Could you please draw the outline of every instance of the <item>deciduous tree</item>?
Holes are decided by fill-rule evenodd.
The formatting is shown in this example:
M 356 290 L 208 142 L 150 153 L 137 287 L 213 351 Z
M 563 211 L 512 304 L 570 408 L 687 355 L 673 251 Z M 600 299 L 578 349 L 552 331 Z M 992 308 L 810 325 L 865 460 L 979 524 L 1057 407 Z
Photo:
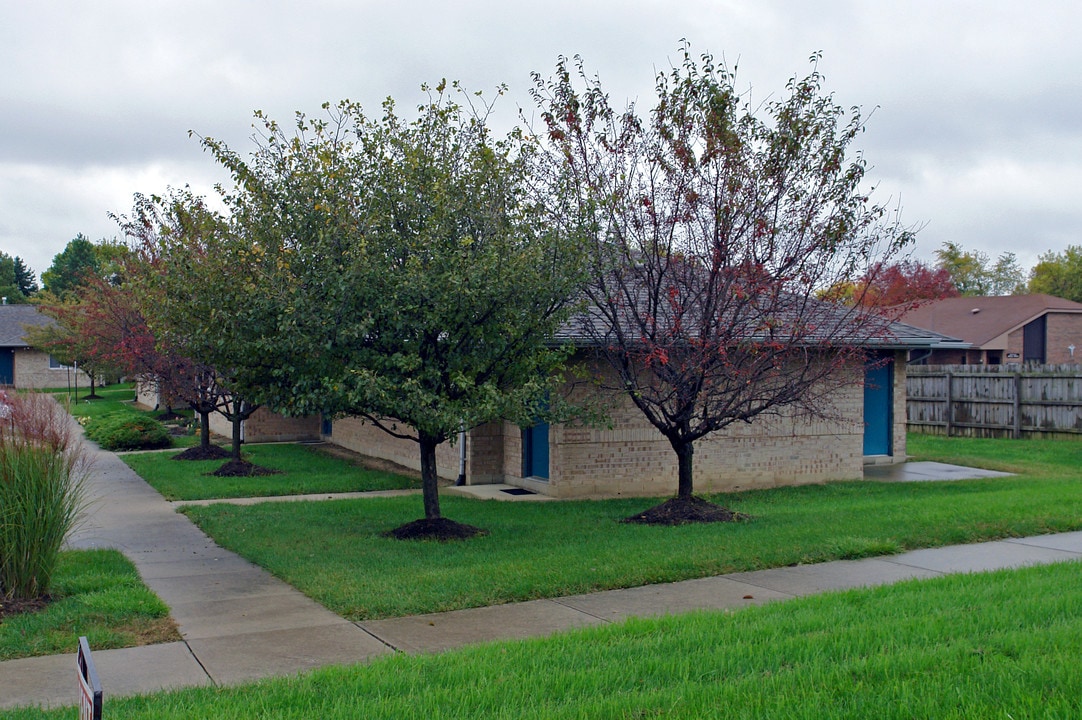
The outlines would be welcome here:
M 945 270 L 949 273 L 952 281 L 962 296 L 979 296 L 1021 294 L 1025 292 L 1025 274 L 1018 264 L 1015 254 L 1010 252 L 1002 253 L 994 263 L 986 253 L 979 251 L 967 251 L 957 243 L 948 241 L 943 243 L 941 248 L 935 252 L 938 268 Z
M 142 267 L 137 284 L 141 299 L 140 305 L 162 361 L 160 378 L 168 379 L 170 392 L 184 399 L 201 418 L 202 452 L 209 450 L 209 413 L 217 410 L 233 424 L 231 456 L 236 463 L 224 472 L 236 474 L 253 471 L 242 459 L 240 426 L 260 405 L 249 400 L 267 366 L 256 345 L 266 330 L 251 319 L 249 300 L 253 267 L 229 253 L 235 246 L 230 220 L 209 208 L 204 200 L 185 188 L 163 197 L 137 195 L 131 215 L 117 218 L 126 235 L 138 245 Z
M 877 263 L 862 277 L 855 281 L 847 281 L 818 293 L 820 299 L 881 308 L 913 307 L 927 301 L 958 296 L 959 292 L 952 282 L 950 274 L 945 268 L 933 268 L 918 260 L 909 259 L 891 263 Z
M 1049 251 L 1040 255 L 1037 263 L 1031 271 L 1028 283 L 1028 292 L 1049 294 L 1082 303 L 1082 245 L 1070 245 L 1061 253 Z
M 536 77 L 535 93 L 551 153 L 551 185 L 562 189 L 553 200 L 566 224 L 589 231 L 593 250 L 593 277 L 587 291 L 592 307 L 579 326 L 617 377 L 608 387 L 624 393 L 669 442 L 678 459 L 678 497 L 689 501 L 693 492 L 693 454 L 696 441 L 729 425 L 787 412 L 831 417 L 838 387 L 861 382 L 862 344 L 887 332 L 883 315 L 815 300 L 815 291 L 860 278 L 876 262 L 886 261 L 911 238 L 909 232 L 890 220 L 888 209 L 870 202 L 865 183 L 865 161 L 849 147 L 865 127 L 857 108 L 847 112 L 822 90 L 819 71 L 789 82 L 786 95 L 754 111 L 737 88 L 734 75 L 707 54 L 697 61 L 685 45 L 681 65 L 657 76 L 657 102 L 646 117 L 633 106 L 613 108 L 598 79 L 562 59 L 552 80 Z
M 259 397 L 277 408 L 295 413 L 324 412 L 362 416 L 392 435 L 417 442 L 420 455 L 425 519 L 400 530 L 402 535 L 456 532 L 441 516 L 435 449 L 465 428 L 504 418 L 525 422 L 542 414 L 565 352 L 550 346 L 554 333 L 571 312 L 581 280 L 580 250 L 573 238 L 552 231 L 544 221 L 541 204 L 527 193 L 533 148 L 518 131 L 495 139 L 487 125 L 488 105 L 473 95 L 474 112 L 453 101 L 452 88 L 440 83 L 413 121 L 400 117 L 390 99 L 378 119 L 368 118 L 356 104 L 343 103 L 331 109 L 328 122 L 300 118 L 293 138 L 267 120 L 263 144 L 248 163 L 212 139 L 206 144 L 236 175 L 239 189 L 231 200 L 243 243 L 236 252 L 258 255 L 257 263 L 275 281 L 254 283 L 261 307 L 273 308 L 276 347 L 264 348 L 290 369 Z M 553 396 L 548 412 L 560 406 Z

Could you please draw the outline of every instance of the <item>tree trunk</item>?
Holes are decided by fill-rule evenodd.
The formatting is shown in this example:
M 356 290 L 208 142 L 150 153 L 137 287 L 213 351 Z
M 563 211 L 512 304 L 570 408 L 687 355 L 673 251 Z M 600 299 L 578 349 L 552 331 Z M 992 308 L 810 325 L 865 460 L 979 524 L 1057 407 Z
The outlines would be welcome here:
M 694 448 L 692 442 L 669 440 L 678 457 L 678 497 L 684 499 L 692 498 L 693 490 L 693 458 Z
M 421 434 L 419 439 L 421 460 L 421 465 L 423 500 L 426 519 L 437 519 L 441 517 L 438 489 L 438 479 L 436 461 L 436 448 L 440 441 L 432 436 Z
M 243 420 L 241 412 L 235 412 L 231 420 L 232 426 L 232 441 L 231 454 L 233 459 L 241 461 L 241 433 Z
M 206 449 L 210 447 L 210 411 L 199 411 L 200 429 L 200 447 Z

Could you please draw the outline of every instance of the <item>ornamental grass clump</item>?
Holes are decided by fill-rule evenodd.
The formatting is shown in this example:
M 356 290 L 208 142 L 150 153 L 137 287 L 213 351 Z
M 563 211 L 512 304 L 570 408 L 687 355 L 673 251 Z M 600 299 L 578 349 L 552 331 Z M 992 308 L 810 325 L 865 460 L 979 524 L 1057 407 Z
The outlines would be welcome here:
M 88 457 L 65 412 L 53 398 L 42 394 L 21 394 L 0 390 L 0 599 L 23 601 L 41 597 L 47 594 L 63 541 L 79 519 L 84 506 L 84 483 L 88 469 Z

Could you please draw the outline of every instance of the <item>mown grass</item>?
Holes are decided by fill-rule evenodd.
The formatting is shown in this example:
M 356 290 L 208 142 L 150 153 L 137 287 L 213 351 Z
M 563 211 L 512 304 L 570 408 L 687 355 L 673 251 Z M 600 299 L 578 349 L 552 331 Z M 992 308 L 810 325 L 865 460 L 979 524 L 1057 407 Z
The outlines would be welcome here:
M 1001 439 L 948 437 L 937 435 L 911 433 L 907 437 L 907 449 L 913 460 L 929 460 L 1022 474 L 1035 478 L 1060 477 L 1077 474 L 1082 465 L 1082 439 Z
M 86 636 L 94 649 L 120 648 L 180 639 L 166 605 L 144 585 L 135 568 L 120 552 L 112 550 L 61 551 L 51 590 L 52 601 L 42 610 L 5 617 L 0 624 L 0 660 L 63 653 L 76 653 L 79 635 Z
M 362 619 L 425 613 L 671 581 L 778 566 L 889 554 L 909 549 L 1082 529 L 1082 481 L 1078 473 L 1082 444 L 1043 442 L 1015 445 L 1013 452 L 982 464 L 1023 471 L 1018 477 L 935 483 L 846 482 L 713 496 L 713 500 L 754 517 L 743 523 L 662 527 L 622 524 L 619 520 L 649 507 L 656 499 L 545 503 L 480 501 L 445 496 L 442 501 L 444 516 L 489 530 L 489 535 L 454 543 L 403 542 L 383 537 L 384 532 L 421 515 L 420 498 L 410 497 L 241 506 L 190 507 L 183 511 L 221 544 L 262 566 L 344 617 Z M 987 451 L 980 443 L 964 457 Z M 917 441 L 921 453 L 935 450 Z
M 1077 667 L 1077 649 L 1082 643 L 1082 584 L 1077 582 L 1079 564 L 1069 564 L 951 577 L 804 598 L 729 613 L 707 612 L 652 619 L 639 619 L 532 640 L 486 644 L 437 655 L 396 655 L 361 666 L 334 668 L 232 688 L 203 688 L 107 700 L 108 717 L 123 720 L 205 717 L 345 720 L 349 718 L 499 718 L 503 719 L 622 718 L 860 718 L 1068 718 L 1082 715 L 1082 676 Z M 50 720 L 69 716 L 70 711 L 16 710 L 10 720 Z
M 388 472 L 364 468 L 346 460 L 326 454 L 317 447 L 292 444 L 244 445 L 244 458 L 258 465 L 277 470 L 282 474 L 247 477 L 217 477 L 210 474 L 223 464 L 222 460 L 200 461 L 176 461 L 172 459 L 175 453 L 145 453 L 123 455 L 124 461 L 168 500 L 193 500 L 223 498 L 275 496 L 297 494 L 351 492 L 402 489 L 419 487 L 419 480 Z

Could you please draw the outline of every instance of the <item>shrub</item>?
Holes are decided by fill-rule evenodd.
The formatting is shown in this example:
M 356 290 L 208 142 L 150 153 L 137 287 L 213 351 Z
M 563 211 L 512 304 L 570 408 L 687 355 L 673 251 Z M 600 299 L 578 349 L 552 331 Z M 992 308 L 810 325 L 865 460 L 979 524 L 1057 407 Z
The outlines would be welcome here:
M 21 395 L 0 390 L 0 595 L 17 600 L 28 600 L 47 594 L 61 545 L 80 517 L 83 507 L 83 484 L 88 468 L 87 456 L 73 429 L 70 418 L 53 398 L 40 394 Z
M 110 451 L 125 450 L 156 449 L 170 447 L 172 443 L 167 428 L 160 422 L 149 417 L 144 417 L 123 413 L 119 413 L 90 420 L 86 426 L 86 433 L 89 438 L 97 443 L 103 448 Z

